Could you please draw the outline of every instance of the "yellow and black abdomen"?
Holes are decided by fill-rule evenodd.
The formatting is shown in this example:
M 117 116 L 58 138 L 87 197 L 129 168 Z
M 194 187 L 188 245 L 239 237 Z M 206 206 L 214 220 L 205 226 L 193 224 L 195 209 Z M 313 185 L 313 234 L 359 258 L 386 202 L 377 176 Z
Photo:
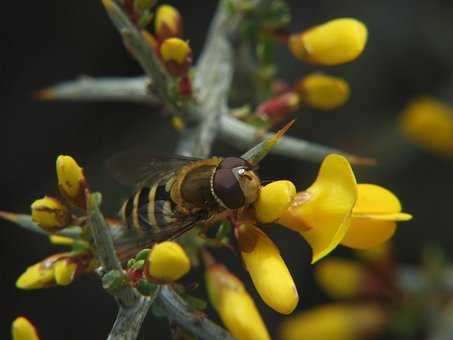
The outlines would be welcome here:
M 177 219 L 176 209 L 176 205 L 171 198 L 170 191 L 171 190 L 172 178 L 156 182 L 150 186 L 144 186 L 125 202 L 122 208 L 121 212 L 123 219 L 126 223 L 127 227 L 130 231 L 141 232 L 148 232 L 159 233 L 161 227 L 174 223 Z

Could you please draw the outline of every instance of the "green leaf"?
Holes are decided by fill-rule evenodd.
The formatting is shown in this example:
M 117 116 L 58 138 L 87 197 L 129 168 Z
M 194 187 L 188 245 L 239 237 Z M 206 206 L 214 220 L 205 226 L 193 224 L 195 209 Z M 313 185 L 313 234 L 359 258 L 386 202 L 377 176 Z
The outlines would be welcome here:
M 133 271 L 139 270 L 143 268 L 145 263 L 145 260 L 139 260 L 137 261 L 129 268 Z
M 146 260 L 149 254 L 150 250 L 151 249 L 145 248 L 147 249 L 143 249 L 135 256 L 135 260 L 139 261 L 140 260 Z
M 289 24 L 291 20 L 290 8 L 286 2 L 282 0 L 276 0 L 272 2 L 272 3 L 269 9 L 265 11 L 262 19 L 263 25 L 274 28 L 280 28 Z
M 129 259 L 127 263 L 127 267 L 130 268 L 134 265 L 136 261 L 135 258 L 130 258 L 132 259 Z

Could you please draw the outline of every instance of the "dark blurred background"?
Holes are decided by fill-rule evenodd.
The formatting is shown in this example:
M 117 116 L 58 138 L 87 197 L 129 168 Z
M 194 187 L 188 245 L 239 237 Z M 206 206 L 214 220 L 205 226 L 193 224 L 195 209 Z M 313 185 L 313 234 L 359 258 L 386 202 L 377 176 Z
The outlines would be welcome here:
M 134 76 L 142 74 L 140 68 L 127 54 L 100 1 L 43 1 L 34 2 L 8 1 L 2 12 L 5 26 L 1 67 L 1 123 L 0 209 L 27 213 L 31 202 L 42 195 L 56 193 L 55 159 L 58 154 L 72 154 L 85 168 L 92 187 L 106 193 L 105 210 L 110 213 L 115 212 L 129 192 L 115 183 L 105 175 L 102 163 L 110 155 L 129 146 L 148 145 L 163 151 L 173 151 L 175 144 L 174 131 L 166 120 L 148 108 L 125 103 L 63 103 L 35 102 L 31 96 L 34 91 L 61 81 L 72 79 L 79 75 L 102 76 Z M 351 99 L 343 108 L 328 112 L 303 109 L 291 134 L 305 139 L 341 148 L 363 155 L 378 156 L 379 164 L 373 169 L 355 167 L 359 182 L 371 181 L 389 188 L 399 196 L 406 211 L 414 214 L 414 221 L 400 225 L 395 240 L 398 257 L 406 262 L 416 262 L 423 246 L 431 243 L 440 244 L 452 255 L 453 227 L 450 216 L 452 205 L 452 162 L 417 149 L 411 149 L 410 156 L 389 155 L 390 163 L 386 163 L 386 152 L 376 152 L 376 145 L 384 142 L 407 101 L 418 94 L 431 94 L 453 104 L 453 2 L 448 0 L 322 1 L 294 1 L 289 1 L 293 10 L 293 30 L 300 30 L 336 17 L 353 16 L 365 22 L 369 30 L 369 41 L 364 54 L 355 62 L 332 68 L 317 68 L 297 62 L 282 45 L 279 55 L 282 67 L 279 72 L 285 79 L 294 80 L 307 72 L 319 69 L 348 79 L 352 89 Z M 25 315 L 38 325 L 42 339 L 104 339 L 113 323 L 116 309 L 113 299 L 102 290 L 99 281 L 80 281 L 65 288 L 27 292 L 15 289 L 15 281 L 26 267 L 55 252 L 55 248 L 44 238 L 0 221 L 1 287 L 0 318 L 0 339 L 8 339 L 10 323 L 17 315 Z M 301 295 L 299 311 L 326 299 L 312 280 L 309 248 L 303 240 L 292 237 L 291 232 L 275 227 L 269 231 L 278 244 L 294 276 Z M 184 17 L 185 35 L 196 54 L 201 48 L 216 1 L 168 1 L 180 9 Z M 304 189 L 315 177 L 319 165 L 272 156 L 266 160 L 261 173 L 262 177 L 275 179 L 288 178 Z M 166 322 L 149 317 L 145 322 L 140 339 L 164 339 L 168 337 Z M 245 280 L 252 295 L 257 296 L 237 258 L 221 251 L 219 257 L 227 260 L 232 269 Z M 280 317 L 257 298 L 257 303 L 270 330 L 274 331 Z M 239 152 L 218 143 L 214 151 L 219 154 L 235 154 Z M 197 295 L 205 294 L 200 288 Z

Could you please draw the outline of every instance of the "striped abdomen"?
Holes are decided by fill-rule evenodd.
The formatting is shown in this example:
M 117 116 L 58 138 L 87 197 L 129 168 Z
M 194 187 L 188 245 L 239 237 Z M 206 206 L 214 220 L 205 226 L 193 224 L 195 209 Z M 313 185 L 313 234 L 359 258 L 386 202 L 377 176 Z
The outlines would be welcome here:
M 177 220 L 175 212 L 175 204 L 172 200 L 170 194 L 171 186 L 173 182 L 173 177 L 164 179 L 155 183 L 150 186 L 144 186 L 125 202 L 121 211 L 123 218 L 126 223 L 129 230 L 139 232 L 150 232 L 159 233 L 160 226 L 165 226 L 173 223 Z

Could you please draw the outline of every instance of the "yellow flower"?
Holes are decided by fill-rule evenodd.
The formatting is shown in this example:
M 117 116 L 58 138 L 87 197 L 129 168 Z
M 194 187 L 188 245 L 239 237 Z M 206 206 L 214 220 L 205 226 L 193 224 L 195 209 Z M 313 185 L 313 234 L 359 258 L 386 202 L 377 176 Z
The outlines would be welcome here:
M 352 18 L 340 18 L 328 22 L 310 29 L 301 33 L 291 35 L 289 41 L 289 47 L 294 56 L 298 58 L 312 63 L 326 65 L 335 65 L 345 63 L 355 59 L 363 52 L 367 39 L 367 27 L 361 22 Z
M 384 310 L 377 305 L 370 304 L 356 305 L 348 305 L 337 304 L 321 306 L 296 316 L 284 321 L 280 328 L 281 340 L 299 340 L 303 339 L 316 340 L 324 340 L 328 339 L 343 340 L 353 340 L 371 337 L 383 329 L 388 321 Z
M 178 131 L 178 132 L 183 130 L 185 127 L 185 123 L 181 116 L 173 116 L 171 119 L 171 123 L 174 129 Z
M 70 261 L 70 260 L 66 259 L 62 259 L 55 262 L 53 266 L 54 270 L 54 275 L 55 281 L 58 285 L 65 286 L 70 284 L 74 280 L 77 269 L 77 264 Z
M 155 19 L 155 32 L 157 36 L 161 39 L 165 39 L 173 37 L 177 37 L 181 35 L 182 31 L 182 18 L 178 10 L 172 6 L 163 4 L 157 8 Z
M 238 240 L 241 250 L 242 258 L 246 267 L 259 294 L 266 304 L 278 312 L 285 314 L 290 314 L 295 308 L 299 300 L 297 289 L 290 273 L 275 244 L 269 239 L 265 233 L 258 228 L 252 225 L 241 225 L 237 230 Z
M 316 280 L 323 290 L 327 292 L 332 298 L 352 298 L 358 296 L 363 292 L 367 271 L 358 263 L 353 261 L 336 258 L 329 258 L 319 263 L 315 269 L 315 276 Z
M 11 329 L 12 335 L 12 339 L 15 340 L 39 340 L 39 337 L 35 328 L 31 323 L 31 322 L 24 317 L 20 316 L 13 321 Z
M 206 284 L 209 298 L 212 304 L 220 316 L 223 322 L 234 338 L 238 340 L 268 340 L 270 337 L 253 300 L 246 291 L 241 281 L 232 274 L 222 265 L 214 264 L 208 267 L 206 273 Z
M 332 251 L 342 240 L 348 229 L 350 217 L 353 208 L 357 197 L 357 187 L 355 177 L 348 161 L 342 156 L 333 154 L 326 157 L 321 166 L 316 180 L 309 188 L 295 196 L 289 208 L 279 218 L 278 223 L 300 233 L 307 241 L 310 245 L 313 251 L 313 256 L 312 263 L 317 261 Z
M 400 125 L 403 132 L 408 139 L 432 152 L 443 155 L 453 155 L 453 107 L 433 98 L 427 97 L 422 97 L 414 100 L 408 104 L 402 115 Z
M 16 288 L 27 290 L 43 288 L 51 286 L 54 282 L 54 272 L 52 266 L 44 262 L 40 262 L 27 268 L 25 272 L 20 276 L 16 282 Z
M 358 257 L 368 262 L 375 263 L 383 262 L 390 258 L 391 256 L 391 249 L 390 242 L 384 242 L 374 247 L 363 250 L 357 250 L 356 253 Z
M 32 220 L 40 226 L 41 228 L 51 232 L 65 227 L 70 223 L 71 217 L 69 212 L 66 206 L 61 203 L 58 199 L 46 196 L 44 198 L 40 199 L 34 201 L 31 206 L 32 216 Z
M 83 170 L 72 157 L 63 155 L 57 157 L 56 166 L 58 181 L 60 192 L 69 202 L 80 208 L 85 209 L 86 205 L 85 196 L 85 190 L 87 186 Z
M 255 204 L 255 210 L 257 221 L 264 223 L 270 223 L 278 219 L 289 207 L 296 193 L 296 189 L 293 183 L 285 180 L 276 181 L 266 185 L 260 189 L 259 196 Z
M 148 274 L 154 279 L 172 282 L 177 280 L 187 273 L 190 269 L 190 260 L 182 247 L 175 242 L 169 241 L 165 241 L 154 246 L 150 252 L 148 258 Z
M 319 73 L 314 73 L 305 77 L 296 84 L 295 89 L 301 96 L 303 103 L 307 106 L 322 110 L 328 110 L 336 108 L 344 104 L 348 100 L 350 92 L 349 86 L 347 82 L 340 78 L 326 75 Z
M 191 50 L 187 42 L 181 39 L 177 38 L 169 38 L 164 41 L 161 46 L 160 49 L 161 54 L 164 61 L 168 62 L 172 61 L 178 64 L 182 64 L 186 63 L 191 54 Z
M 397 221 L 405 221 L 409 220 L 413 217 L 406 213 L 401 213 L 401 205 L 397 197 L 390 191 L 382 187 L 372 184 L 361 184 L 357 185 L 358 193 L 357 201 L 353 209 L 349 229 L 342 241 L 342 245 L 358 249 L 365 249 L 374 247 L 388 240 L 395 232 Z

